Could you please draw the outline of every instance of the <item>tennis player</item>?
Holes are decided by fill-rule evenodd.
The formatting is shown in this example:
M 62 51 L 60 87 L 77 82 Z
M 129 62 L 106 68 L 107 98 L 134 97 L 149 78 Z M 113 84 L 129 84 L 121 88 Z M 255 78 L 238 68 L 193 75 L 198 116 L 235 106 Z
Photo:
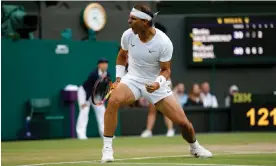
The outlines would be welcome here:
M 90 105 L 93 107 L 96 117 L 98 125 L 98 130 L 101 137 L 103 136 L 104 128 L 104 114 L 106 109 L 104 104 L 102 105 L 94 105 L 91 101 L 92 90 L 94 85 L 96 81 L 99 77 L 107 76 L 110 77 L 110 75 L 107 71 L 108 67 L 108 60 L 103 58 L 98 60 L 98 67 L 90 73 L 88 77 L 80 87 L 79 86 L 78 93 L 78 97 L 79 113 L 76 126 L 76 130 L 78 139 L 85 140 L 87 139 L 86 131 L 89 118 L 89 115 Z
M 170 119 L 176 124 L 180 126 L 182 130 L 182 137 L 189 143 L 191 154 L 197 157 L 212 157 L 213 154 L 200 145 L 196 138 L 194 129 L 178 102 L 173 95 L 172 91 L 166 84 L 167 80 L 170 76 L 171 72 L 170 65 L 173 52 L 173 45 L 168 36 L 158 29 L 153 26 L 153 20 L 154 15 L 148 7 L 143 5 L 135 5 L 133 9 L 131 10 L 128 22 L 131 28 L 124 32 L 121 39 L 121 49 L 118 54 L 116 64 L 116 81 L 113 85 L 115 88 L 109 99 L 107 109 L 105 113 L 104 122 L 105 126 L 104 131 L 104 142 L 101 161 L 104 163 L 114 161 L 112 143 L 113 137 L 117 124 L 117 113 L 120 106 L 131 104 L 142 96 L 148 99 L 151 103 L 155 105 L 157 109 Z M 127 63 L 127 55 L 129 65 L 127 74 L 125 74 L 125 67 Z

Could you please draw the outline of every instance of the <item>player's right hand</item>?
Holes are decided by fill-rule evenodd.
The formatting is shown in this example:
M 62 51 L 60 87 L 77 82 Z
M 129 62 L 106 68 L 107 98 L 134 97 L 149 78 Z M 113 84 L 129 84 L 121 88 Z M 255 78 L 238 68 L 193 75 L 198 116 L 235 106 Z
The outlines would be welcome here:
M 116 80 L 112 85 L 112 89 L 115 89 L 120 82 L 121 80 L 121 78 L 117 77 Z

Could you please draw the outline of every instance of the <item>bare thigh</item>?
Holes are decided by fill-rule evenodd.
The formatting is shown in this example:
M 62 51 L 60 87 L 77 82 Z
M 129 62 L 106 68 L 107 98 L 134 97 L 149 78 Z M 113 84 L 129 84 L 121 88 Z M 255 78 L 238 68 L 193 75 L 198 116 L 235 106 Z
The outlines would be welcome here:
M 173 123 L 180 125 L 187 124 L 185 123 L 189 122 L 184 112 L 184 111 L 177 101 L 173 95 L 171 95 L 161 100 L 155 104 L 156 108 L 161 112 L 162 112 L 164 116 L 168 117 Z
M 128 105 L 133 103 L 134 101 L 135 103 L 135 97 L 134 95 L 128 86 L 123 83 L 119 83 L 115 89 L 113 91 L 110 97 L 109 102 L 113 103 L 114 102 L 120 104 L 120 106 Z

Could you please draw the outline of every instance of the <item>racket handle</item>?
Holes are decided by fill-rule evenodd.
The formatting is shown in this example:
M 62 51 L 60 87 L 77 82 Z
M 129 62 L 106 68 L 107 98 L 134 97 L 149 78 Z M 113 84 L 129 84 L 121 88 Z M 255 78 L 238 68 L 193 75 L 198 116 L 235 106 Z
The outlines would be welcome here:
M 98 104 L 96 105 L 100 105 L 104 104 L 104 103 L 109 97 L 113 90 L 109 90 L 111 91 L 109 92 L 108 93 L 102 101 Z

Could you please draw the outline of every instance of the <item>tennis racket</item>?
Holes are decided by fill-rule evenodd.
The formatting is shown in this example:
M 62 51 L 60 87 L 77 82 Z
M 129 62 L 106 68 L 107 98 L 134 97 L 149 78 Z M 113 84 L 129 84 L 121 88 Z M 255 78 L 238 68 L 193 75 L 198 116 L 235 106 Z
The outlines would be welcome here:
M 91 100 L 94 105 L 100 105 L 104 104 L 104 103 L 109 97 L 112 92 L 113 88 L 112 89 L 112 84 L 113 84 L 110 78 L 106 76 L 98 78 L 94 85 L 92 92 Z

